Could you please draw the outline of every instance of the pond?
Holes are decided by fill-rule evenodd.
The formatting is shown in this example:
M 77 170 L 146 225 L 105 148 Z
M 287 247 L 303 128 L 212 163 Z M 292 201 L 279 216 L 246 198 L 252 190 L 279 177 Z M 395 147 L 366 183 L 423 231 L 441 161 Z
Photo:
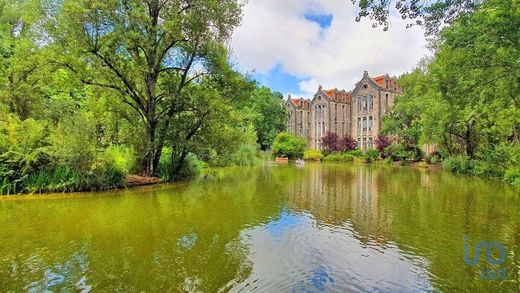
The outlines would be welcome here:
M 62 291 L 69 292 L 108 291 L 131 292 L 151 291 L 228 292 L 297 292 L 394 291 L 405 292 L 430 291 L 519 291 L 520 259 L 520 190 L 496 182 L 412 168 L 357 164 L 308 164 L 301 168 L 291 165 L 223 169 L 190 182 L 101 193 L 12 197 L 0 199 L 0 291 Z M 475 257 L 475 248 L 489 247 L 490 255 L 483 248 Z

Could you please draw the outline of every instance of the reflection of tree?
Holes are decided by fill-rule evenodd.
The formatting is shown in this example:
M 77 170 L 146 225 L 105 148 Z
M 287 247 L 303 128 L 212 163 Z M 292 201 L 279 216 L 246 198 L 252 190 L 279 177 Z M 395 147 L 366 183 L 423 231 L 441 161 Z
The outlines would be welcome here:
M 469 235 L 476 240 L 501 240 L 511 253 L 518 256 L 520 241 L 513 236 L 520 231 L 520 197 L 514 190 L 495 182 L 452 175 L 445 173 L 400 169 L 400 171 L 393 170 L 387 174 L 381 173 L 377 185 L 381 200 L 381 207 L 385 213 L 391 213 L 395 216 L 392 224 L 396 240 L 402 249 L 427 257 L 430 261 L 429 270 L 441 291 L 466 290 L 473 291 L 492 290 L 499 283 L 479 280 L 478 270 L 467 267 L 463 261 L 463 235 Z M 511 256 L 511 261 L 505 264 L 513 274 L 512 278 L 518 280 L 518 270 L 514 268 L 520 263 Z M 502 282 L 499 287 L 507 291 L 519 286 L 514 282 Z
M 383 245 L 390 242 L 395 243 L 406 253 L 426 257 L 429 262 L 417 264 L 427 268 L 431 274 L 433 284 L 442 291 L 459 290 L 467 288 L 476 290 L 489 289 L 498 284 L 479 280 L 478 269 L 470 268 L 463 263 L 463 235 L 469 235 L 476 240 L 500 240 L 509 251 L 509 261 L 505 263 L 510 279 L 519 280 L 518 270 L 520 250 L 520 195 L 517 190 L 489 181 L 452 175 L 447 173 L 413 169 L 363 165 L 327 164 L 316 165 L 307 164 L 303 173 L 286 187 L 290 210 L 308 212 L 314 216 L 318 225 L 345 226 L 351 227 L 362 242 L 371 241 L 371 244 Z M 501 282 L 501 288 L 510 290 L 518 287 L 518 281 Z
M 387 254 L 397 245 L 403 255 L 413 261 L 428 260 L 412 264 L 428 269 L 431 283 L 440 291 L 462 290 L 481 291 L 497 286 L 504 291 L 513 291 L 518 288 L 518 281 L 494 282 L 480 280 L 475 269 L 466 266 L 462 260 L 463 234 L 469 235 L 473 244 L 479 240 L 501 240 L 508 251 L 508 258 L 504 264 L 512 280 L 519 279 L 518 267 L 520 263 L 520 195 L 517 191 L 492 182 L 415 169 L 349 164 L 307 164 L 302 170 L 290 165 L 255 169 L 231 169 L 220 171 L 205 179 L 159 188 L 145 188 L 85 197 L 72 196 L 57 200 L 0 200 L 0 288 L 6 291 L 28 290 L 30 284 L 42 289 L 63 276 L 63 281 L 50 289 L 92 286 L 93 291 L 216 291 L 248 279 L 252 269 L 249 246 L 242 232 L 247 230 L 262 231 L 271 226 L 262 224 L 274 221 L 284 227 L 293 224 L 294 211 L 311 214 L 322 232 L 339 229 L 350 229 L 362 244 L 370 242 L 371 247 L 388 245 Z M 313 220 L 309 216 L 307 235 L 309 244 L 314 239 Z M 333 247 L 333 243 L 314 243 L 319 248 Z M 271 227 L 272 233 L 281 227 Z
M 240 231 L 249 225 L 257 225 L 278 214 L 281 210 L 283 197 L 282 184 L 273 184 L 273 175 L 269 169 L 257 170 L 228 170 L 214 178 L 164 188 L 132 190 L 111 195 L 70 199 L 0 202 L 0 223 L 7 223 L 16 217 L 18 224 L 0 226 L 0 237 L 3 241 L 0 253 L 0 287 L 7 290 L 19 291 L 32 282 L 43 280 L 46 270 L 64 263 L 82 247 L 89 247 L 83 251 L 89 265 L 86 271 L 68 275 L 61 286 L 74 290 L 83 275 L 94 291 L 195 291 L 199 290 L 213 292 L 233 281 L 240 281 L 247 277 L 252 267 L 247 259 L 248 249 L 240 240 Z M 38 257 L 37 267 L 30 261 Z

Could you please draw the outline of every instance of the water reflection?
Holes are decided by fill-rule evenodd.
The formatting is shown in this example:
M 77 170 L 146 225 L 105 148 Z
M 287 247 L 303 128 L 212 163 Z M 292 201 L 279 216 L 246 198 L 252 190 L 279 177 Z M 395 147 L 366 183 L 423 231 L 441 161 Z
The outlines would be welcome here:
M 188 183 L 156 188 L 144 188 L 87 196 L 40 197 L 36 199 L 0 199 L 0 291 L 165 291 L 213 292 L 217 291 L 304 292 L 343 291 L 485 291 L 495 289 L 518 291 L 520 227 L 520 203 L 518 190 L 497 183 L 436 172 L 379 166 L 335 164 L 307 164 L 303 169 L 292 166 L 268 166 L 256 169 L 227 169 Z M 504 281 L 479 280 L 479 267 L 469 267 L 463 263 L 463 234 L 475 240 L 501 240 L 508 252 L 505 267 L 510 278 Z

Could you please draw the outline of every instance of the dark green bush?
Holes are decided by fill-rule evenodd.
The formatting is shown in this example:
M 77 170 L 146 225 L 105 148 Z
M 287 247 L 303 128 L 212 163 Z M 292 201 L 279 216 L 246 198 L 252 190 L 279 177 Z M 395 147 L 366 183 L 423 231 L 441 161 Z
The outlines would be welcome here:
M 514 185 L 520 185 L 520 166 L 512 166 L 508 168 L 504 175 L 504 179 L 505 181 Z
M 365 151 L 364 158 L 365 162 L 370 162 L 378 160 L 380 155 L 379 151 L 375 149 L 369 149 Z
M 238 149 L 233 155 L 233 162 L 235 165 L 242 166 L 254 166 L 258 165 L 262 162 L 261 161 L 259 157 L 258 148 L 256 145 L 248 144 L 242 144 Z
M 470 160 L 467 156 L 456 156 L 452 157 L 449 157 L 443 160 L 442 169 L 447 170 L 455 173 L 468 174 L 472 174 L 474 166 Z

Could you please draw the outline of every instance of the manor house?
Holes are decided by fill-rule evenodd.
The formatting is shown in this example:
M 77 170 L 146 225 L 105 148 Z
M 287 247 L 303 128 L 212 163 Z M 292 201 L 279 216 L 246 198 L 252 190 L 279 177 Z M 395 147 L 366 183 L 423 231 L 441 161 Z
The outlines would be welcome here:
M 371 148 L 382 127 L 382 118 L 392 105 L 396 95 L 402 94 L 402 89 L 398 86 L 396 77 L 391 77 L 387 74 L 371 78 L 366 70 L 363 76 L 352 91 L 333 89 L 325 90 L 320 85 L 312 100 L 300 98 L 296 100 L 289 95 L 285 105 L 288 115 L 287 131 L 307 139 L 309 143 L 309 147 L 315 149 L 321 149 L 321 138 L 328 132 L 335 132 L 339 137 L 350 136 L 356 140 L 361 149 Z

